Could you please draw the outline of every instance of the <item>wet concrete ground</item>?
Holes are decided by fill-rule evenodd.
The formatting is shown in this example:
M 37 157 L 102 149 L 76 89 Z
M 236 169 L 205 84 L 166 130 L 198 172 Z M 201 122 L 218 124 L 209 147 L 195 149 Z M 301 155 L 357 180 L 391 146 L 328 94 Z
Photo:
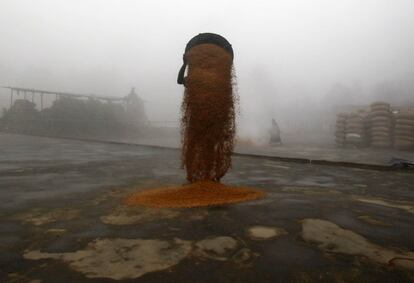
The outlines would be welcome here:
M 291 141 L 287 138 L 282 145 L 271 146 L 267 145 L 256 145 L 236 144 L 235 152 L 240 154 L 262 156 L 266 156 L 296 159 L 304 159 L 314 161 L 346 162 L 360 164 L 376 165 L 389 166 L 390 160 L 395 158 L 414 161 L 414 150 L 399 150 L 391 148 L 376 148 L 372 147 L 356 148 L 343 148 L 336 146 L 331 137 L 327 137 L 323 142 L 315 143 L 309 143 L 306 139 L 301 142 L 296 139 Z M 180 136 L 175 137 L 165 138 L 109 138 L 108 140 L 119 142 L 146 145 L 152 145 L 170 148 L 180 148 Z
M 414 282 L 414 174 L 406 171 L 380 171 L 271 161 L 258 158 L 235 157 L 233 168 L 224 179 L 223 183 L 255 187 L 268 193 L 264 199 L 227 206 L 191 209 L 153 209 L 138 207 L 126 207 L 121 204 L 122 198 L 133 191 L 160 186 L 184 183 L 184 173 L 179 167 L 179 152 L 175 150 L 19 136 L 0 135 L 0 282 L 240 282 Z

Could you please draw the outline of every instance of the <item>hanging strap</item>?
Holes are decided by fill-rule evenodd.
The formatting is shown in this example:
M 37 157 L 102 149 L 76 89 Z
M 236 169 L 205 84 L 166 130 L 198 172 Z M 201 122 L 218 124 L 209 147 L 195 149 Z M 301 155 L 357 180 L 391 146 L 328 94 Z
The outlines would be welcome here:
M 187 64 L 187 62 L 185 56 L 186 52 L 193 47 L 197 45 L 208 43 L 212 44 L 216 44 L 224 49 L 231 55 L 233 61 L 234 55 L 233 50 L 231 44 L 223 37 L 217 34 L 211 33 L 201 33 L 194 37 L 187 43 L 183 57 L 183 64 L 180 69 L 178 74 L 177 83 L 185 85 L 184 75 Z
M 185 57 L 185 55 L 183 55 L 183 64 L 180 69 L 178 74 L 177 83 L 183 85 L 184 85 L 184 75 L 187 63 Z

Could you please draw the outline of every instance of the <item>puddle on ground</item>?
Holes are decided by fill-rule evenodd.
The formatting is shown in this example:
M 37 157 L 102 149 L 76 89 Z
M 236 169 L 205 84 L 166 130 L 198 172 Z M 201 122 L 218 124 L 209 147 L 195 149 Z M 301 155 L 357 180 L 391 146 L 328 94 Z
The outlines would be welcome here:
M 311 187 L 305 186 L 290 186 L 288 187 L 283 187 L 282 190 L 283 192 L 287 192 L 298 193 L 296 192 L 302 193 L 308 195 L 319 195 L 334 194 L 339 195 L 344 194 L 338 190 L 328 189 L 324 187 L 310 186 Z
M 91 204 L 97 206 L 95 205 L 100 205 L 100 204 L 105 202 L 114 198 L 118 198 L 127 194 L 127 193 L 125 190 L 121 189 L 111 189 L 110 191 L 103 193 L 92 200 L 91 199 Z
M 267 176 L 259 177 L 261 176 L 251 176 L 246 178 L 248 179 L 248 180 L 252 182 L 273 182 L 274 180 L 274 178 Z
M 180 216 L 180 210 L 174 209 L 147 208 L 145 207 L 136 207 L 126 206 L 122 205 L 114 209 L 110 214 L 100 217 L 101 221 L 106 224 L 117 225 L 130 225 L 142 223 L 149 222 L 160 219 L 171 219 Z
M 373 216 L 366 215 L 362 215 L 357 217 L 358 219 L 363 221 L 371 225 L 380 226 L 391 226 L 391 225 L 386 223 L 382 221 L 372 217 Z
M 328 253 L 338 253 L 359 256 L 364 256 L 371 260 L 381 264 L 389 265 L 393 265 L 401 268 L 412 269 L 414 270 L 414 252 L 401 252 L 385 248 L 370 242 L 362 236 L 350 230 L 344 229 L 332 222 L 320 219 L 304 219 L 302 222 L 302 238 L 308 242 L 317 244 L 319 248 Z
M 46 230 L 46 233 L 57 234 L 62 234 L 66 232 L 66 229 L 57 228 L 54 228 Z
M 384 206 L 388 207 L 401 209 L 413 214 L 414 214 L 414 205 L 413 207 L 412 203 L 404 202 L 390 201 L 382 199 L 376 199 L 360 198 L 356 198 L 356 200 L 361 202 L 378 205 Z
M 277 169 L 283 169 L 288 170 L 292 168 L 288 166 L 279 165 L 271 162 L 266 162 L 262 164 L 263 166 L 268 167 L 269 167 Z
M 248 229 L 248 233 L 250 238 L 254 240 L 265 240 L 278 237 L 284 235 L 288 234 L 286 230 L 282 228 L 277 227 L 261 226 L 253 226 Z
M 80 217 L 80 211 L 75 209 L 57 209 L 49 211 L 46 211 L 42 209 L 32 209 L 32 210 L 14 215 L 13 218 L 36 226 L 44 225 L 58 221 L 65 221 L 75 219 Z
M 117 280 L 138 278 L 149 272 L 161 271 L 177 264 L 190 254 L 201 259 L 209 259 L 221 261 L 231 261 L 235 264 L 241 266 L 249 266 L 259 255 L 245 247 L 234 238 L 226 236 L 217 236 L 219 237 L 208 238 L 195 242 L 183 240 L 177 238 L 167 241 L 155 239 L 96 239 L 88 244 L 85 249 L 73 252 L 53 253 L 41 252 L 40 250 L 26 251 L 23 255 L 24 259 L 35 260 L 39 260 L 50 259 L 61 260 L 69 264 L 72 269 L 82 273 L 87 277 L 92 278 L 109 278 Z
M 338 187 L 338 185 L 339 184 L 335 183 L 334 178 L 330 177 L 322 176 L 315 176 L 313 177 L 305 177 L 301 179 L 294 181 L 294 184 L 301 186 L 308 186 L 327 187 Z
M 23 254 L 24 258 L 32 260 L 51 259 L 59 259 L 69 264 L 71 268 L 82 273 L 87 277 L 92 278 L 109 278 L 117 280 L 137 278 L 147 273 L 166 269 L 177 264 L 189 254 L 191 250 L 191 242 L 177 239 L 171 242 L 156 240 L 130 239 L 98 239 L 89 243 L 85 249 L 74 252 L 62 253 L 45 253 L 38 251 L 30 251 Z
M 367 188 L 368 186 L 364 184 L 353 184 L 354 187 L 363 188 Z
M 279 200 L 278 199 L 274 197 L 272 197 L 272 193 L 266 193 L 266 194 L 265 198 L 259 198 L 259 199 L 238 203 L 233 205 L 236 206 L 258 206 L 270 204 L 275 202 Z
M 249 173 L 251 176 L 263 174 L 267 174 L 268 173 L 264 170 L 257 169 L 253 169 L 249 171 Z M 257 164 L 253 167 L 257 168 L 258 167 Z
M 184 218 L 190 221 L 195 221 L 204 220 L 209 214 L 208 210 L 206 209 L 200 209 L 194 210 L 196 209 L 189 211 L 187 211 L 188 215 Z
M 32 279 L 25 274 L 13 273 L 9 273 L 5 282 L 3 283 L 14 283 L 18 282 L 37 283 L 42 283 L 42 280 L 38 279 Z
M 238 242 L 234 238 L 226 236 L 221 236 L 219 237 L 211 238 L 202 240 L 195 243 L 195 246 L 198 248 L 195 253 L 198 257 L 199 256 L 216 260 L 220 260 L 223 261 L 228 259 L 229 254 L 233 253 L 238 246 Z

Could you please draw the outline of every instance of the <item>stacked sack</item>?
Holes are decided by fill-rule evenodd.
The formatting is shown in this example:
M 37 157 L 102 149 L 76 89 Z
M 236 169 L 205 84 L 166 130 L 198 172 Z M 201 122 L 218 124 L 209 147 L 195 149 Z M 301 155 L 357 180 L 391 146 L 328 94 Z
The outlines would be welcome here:
M 364 137 L 363 145 L 366 146 L 370 145 L 370 139 L 371 135 L 370 132 L 370 122 L 369 115 L 370 111 L 363 110 L 359 110 L 359 116 L 362 118 L 363 122 L 363 139 Z
M 396 122 L 395 120 L 394 139 L 394 148 L 402 150 L 414 149 L 414 110 L 411 111 L 403 111 L 395 114 Z
M 376 102 L 371 105 L 371 111 L 369 115 L 370 119 L 370 128 L 371 146 L 385 148 L 391 147 L 392 143 L 392 134 L 393 120 L 391 115 L 390 106 L 388 103 L 382 102 Z
M 363 146 L 366 144 L 365 131 L 365 122 L 363 116 L 359 114 L 355 113 L 351 113 L 346 120 L 345 135 L 345 139 L 346 145 L 349 145 L 359 147 Z
M 346 122 L 348 115 L 345 113 L 340 113 L 338 114 L 337 115 L 336 122 L 335 141 L 338 146 L 343 147 L 345 144 L 346 126 Z

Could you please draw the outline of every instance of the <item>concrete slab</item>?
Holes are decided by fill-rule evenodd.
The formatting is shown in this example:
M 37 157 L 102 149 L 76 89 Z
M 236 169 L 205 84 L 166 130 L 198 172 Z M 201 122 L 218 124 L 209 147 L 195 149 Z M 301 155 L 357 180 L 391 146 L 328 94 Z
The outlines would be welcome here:
M 226 206 L 189 209 L 154 209 L 122 206 L 121 199 L 133 191 L 186 182 L 184 172 L 180 168 L 178 151 L 145 147 L 18 136 L 2 136 L 0 140 L 0 255 L 0 282 L 414 282 L 414 174 L 403 171 L 378 171 L 336 166 L 301 164 L 238 156 L 234 158 L 234 165 L 222 182 L 231 184 L 256 187 L 265 191 L 267 197 L 255 201 Z
M 414 161 L 414 151 L 403 151 L 390 148 L 385 149 L 369 147 L 363 148 L 342 148 L 338 147 L 333 143 L 308 143 L 304 142 L 301 144 L 296 141 L 291 143 L 287 142 L 282 145 L 273 146 L 236 144 L 235 152 L 240 154 L 261 156 L 276 157 L 290 159 L 303 159 L 314 162 L 317 161 L 343 162 L 362 164 L 388 166 L 391 159 L 396 158 Z M 152 138 L 112 138 L 107 140 L 117 142 L 144 145 L 149 145 L 176 149 L 180 149 L 180 138 L 178 137 Z

